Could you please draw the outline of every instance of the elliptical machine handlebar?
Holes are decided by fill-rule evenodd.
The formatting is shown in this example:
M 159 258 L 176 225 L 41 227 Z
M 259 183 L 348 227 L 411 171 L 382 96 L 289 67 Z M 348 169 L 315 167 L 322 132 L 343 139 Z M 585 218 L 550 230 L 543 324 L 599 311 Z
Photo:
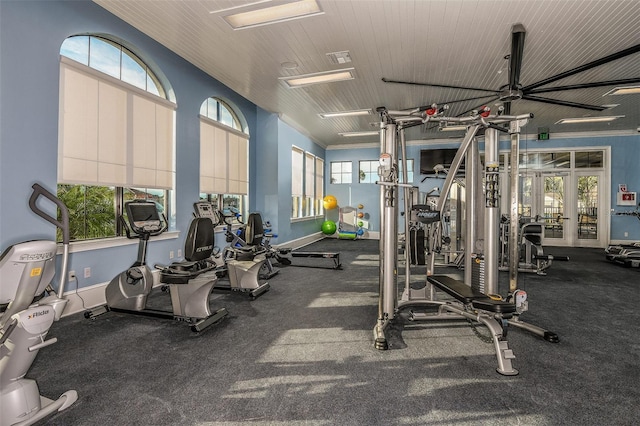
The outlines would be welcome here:
M 57 293 L 58 299 L 63 299 L 65 285 L 67 277 L 69 250 L 70 235 L 69 218 L 69 211 L 65 204 L 57 197 L 38 183 L 32 185 L 33 191 L 29 199 L 29 206 L 34 213 L 52 224 L 62 231 L 62 237 L 63 251 L 61 263 L 61 268 L 59 276 L 59 284 Z M 37 204 L 37 202 L 40 196 L 45 197 L 57 206 L 61 214 L 61 220 L 57 220 L 57 217 L 54 217 L 40 209 Z M 56 311 L 56 320 L 58 320 L 63 311 Z
M 34 213 L 51 223 L 61 230 L 63 235 L 63 244 L 68 244 L 70 239 L 69 224 L 69 213 L 68 209 L 64 203 L 54 195 L 39 184 L 36 183 L 32 185 L 33 191 L 29 200 L 29 206 Z M 61 215 L 61 220 L 58 220 L 42 210 L 37 205 L 37 201 L 40 196 L 43 196 L 51 201 L 60 209 Z

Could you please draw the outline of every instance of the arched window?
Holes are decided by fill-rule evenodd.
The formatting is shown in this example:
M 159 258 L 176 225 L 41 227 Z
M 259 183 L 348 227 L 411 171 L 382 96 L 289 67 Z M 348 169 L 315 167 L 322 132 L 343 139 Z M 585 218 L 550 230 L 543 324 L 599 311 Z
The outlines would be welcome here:
M 79 63 L 108 75 L 160 97 L 167 99 L 166 91 L 155 74 L 145 62 L 127 48 L 116 42 L 101 36 L 78 35 L 67 38 L 61 46 L 60 54 Z
M 238 209 L 245 218 L 247 214 L 248 176 L 248 169 L 249 137 L 244 118 L 227 103 L 220 99 L 211 97 L 203 102 L 200 112 L 200 197 L 216 204 L 219 209 L 226 210 L 232 208 Z
M 154 200 L 168 217 L 172 216 L 169 191 L 173 189 L 175 178 L 174 152 L 175 148 L 175 102 L 168 98 L 174 93 L 165 78 L 120 41 L 103 35 L 82 35 L 68 37 L 61 46 L 59 139 L 58 146 L 58 196 L 69 206 L 72 213 L 70 220 L 72 241 L 118 236 L 123 234 L 118 217 L 123 214 L 124 201 L 143 198 Z
M 241 132 L 248 133 L 245 128 L 245 126 L 241 122 L 240 116 L 227 104 L 223 101 L 219 99 L 211 97 L 209 98 L 202 104 L 200 114 L 202 116 L 225 125 Z

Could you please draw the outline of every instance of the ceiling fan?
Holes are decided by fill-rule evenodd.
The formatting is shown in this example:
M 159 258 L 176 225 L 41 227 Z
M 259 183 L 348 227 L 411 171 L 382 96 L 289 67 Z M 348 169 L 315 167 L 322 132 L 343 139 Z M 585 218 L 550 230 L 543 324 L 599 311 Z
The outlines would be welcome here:
M 511 30 L 511 53 L 504 58 L 509 60 L 509 83 L 496 90 L 482 88 L 404 81 L 382 78 L 382 82 L 389 83 L 404 84 L 431 87 L 469 90 L 487 92 L 486 95 L 451 101 L 441 103 L 446 104 L 490 98 L 484 101 L 482 105 L 498 100 L 502 102 L 504 107 L 504 114 L 510 114 L 512 101 L 522 99 L 595 111 L 602 111 L 607 108 L 603 106 L 572 102 L 544 97 L 538 95 L 543 93 L 564 91 L 597 87 L 630 84 L 640 82 L 640 77 L 552 87 L 542 87 L 562 79 L 628 56 L 640 51 L 640 44 L 634 46 L 593 61 L 525 86 L 520 85 L 520 77 L 526 31 L 522 24 L 514 24 Z M 479 107 L 479 106 L 459 114 L 462 115 Z

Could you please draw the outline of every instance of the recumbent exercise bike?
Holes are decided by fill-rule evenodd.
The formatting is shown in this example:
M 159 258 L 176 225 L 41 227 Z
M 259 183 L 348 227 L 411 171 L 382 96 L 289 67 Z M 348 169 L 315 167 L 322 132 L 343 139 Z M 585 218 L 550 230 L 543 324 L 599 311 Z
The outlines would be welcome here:
M 159 267 L 161 276 L 160 281 L 168 285 L 171 296 L 172 312 L 147 308 L 147 299 L 153 287 L 153 275 L 146 263 L 146 254 L 149 238 L 163 233 L 167 228 L 166 219 L 159 214 L 155 202 L 144 200 L 133 200 L 125 203 L 128 223 L 120 216 L 128 238 L 139 238 L 138 255 L 136 263 L 112 279 L 105 291 L 106 305 L 86 312 L 85 317 L 92 319 L 109 311 L 163 318 L 174 319 L 185 322 L 191 326 L 192 331 L 198 332 L 219 321 L 229 314 L 225 307 L 212 311 L 210 307 L 209 297 L 217 281 L 215 271 L 216 263 L 208 262 L 213 250 L 213 225 L 209 219 L 197 218 L 192 221 L 185 242 L 185 261 L 175 263 L 167 267 Z

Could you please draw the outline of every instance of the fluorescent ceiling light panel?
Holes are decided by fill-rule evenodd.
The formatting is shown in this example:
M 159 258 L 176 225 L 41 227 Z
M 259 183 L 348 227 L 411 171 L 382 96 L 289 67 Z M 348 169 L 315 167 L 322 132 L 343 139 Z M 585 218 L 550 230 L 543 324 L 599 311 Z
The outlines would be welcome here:
M 269 2 L 272 0 L 258 0 L 258 1 L 242 4 L 237 5 L 226 8 L 215 10 L 210 11 L 209 13 L 211 14 L 215 14 L 229 11 L 247 7 L 252 6 L 263 3 Z
M 293 2 L 254 10 L 225 16 L 223 18 L 234 30 L 243 29 L 283 22 L 291 20 L 319 15 L 324 13 L 320 8 L 316 0 L 302 0 Z
M 635 86 L 617 87 L 604 94 L 603 96 L 612 95 L 619 95 L 636 94 L 640 94 L 640 84 Z
M 351 137 L 370 136 L 377 135 L 380 133 L 377 131 L 358 131 L 354 132 L 347 132 L 339 133 L 340 136 L 345 137 Z
M 321 118 L 348 117 L 369 115 L 372 114 L 371 109 L 361 109 L 359 110 L 342 111 L 322 113 L 318 114 Z
M 611 116 L 589 117 L 569 118 L 561 119 L 554 124 L 570 124 L 587 123 L 606 122 L 610 122 L 620 118 L 624 118 L 624 115 L 617 116 Z
M 283 80 L 290 88 L 300 87 L 315 84 L 334 82 L 354 79 L 355 77 L 353 73 L 354 68 L 345 69 L 325 72 L 323 72 L 296 76 L 280 77 L 279 79 Z

